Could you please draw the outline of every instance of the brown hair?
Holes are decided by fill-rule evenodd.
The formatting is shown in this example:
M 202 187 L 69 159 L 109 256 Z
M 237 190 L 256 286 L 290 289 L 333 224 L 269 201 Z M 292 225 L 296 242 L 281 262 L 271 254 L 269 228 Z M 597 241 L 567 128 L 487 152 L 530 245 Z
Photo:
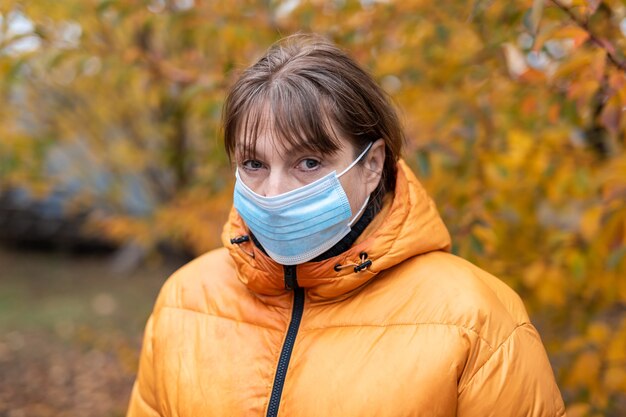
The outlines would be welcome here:
M 377 199 L 395 188 L 396 166 L 404 140 L 404 134 L 397 115 L 386 94 L 370 75 L 342 50 L 328 41 L 316 35 L 293 35 L 273 44 L 259 61 L 244 71 L 231 88 L 223 107 L 223 120 L 225 147 L 230 159 L 238 151 L 245 158 L 254 157 L 256 140 L 268 116 L 274 138 L 292 147 L 299 147 L 324 154 L 339 151 L 342 136 L 353 144 L 356 156 L 370 143 L 381 138 L 385 140 L 386 157 L 381 181 L 372 196 Z

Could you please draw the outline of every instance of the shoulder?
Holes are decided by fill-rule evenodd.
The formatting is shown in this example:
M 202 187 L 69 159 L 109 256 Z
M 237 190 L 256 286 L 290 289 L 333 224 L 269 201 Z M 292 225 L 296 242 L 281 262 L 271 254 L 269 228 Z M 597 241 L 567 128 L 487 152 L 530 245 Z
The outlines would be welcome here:
M 226 248 L 219 248 L 200 256 L 182 267 L 170 276 L 161 289 L 152 313 L 155 340 L 162 342 L 171 339 L 181 340 L 181 329 L 185 329 L 185 338 L 197 337 L 212 328 L 230 327 L 234 323 L 238 323 L 265 328 L 276 329 L 283 325 L 282 320 L 287 314 L 287 308 L 290 304 L 289 297 L 283 297 L 275 302 L 280 312 L 278 320 L 275 316 L 266 314 L 267 308 L 262 300 L 248 289 L 238 277 L 234 262 Z
M 401 295 L 406 310 L 418 324 L 438 326 L 443 325 L 455 332 L 429 332 L 433 345 L 443 353 L 446 346 L 457 346 L 458 361 L 461 365 L 457 380 L 459 397 L 458 410 L 459 415 L 563 415 L 564 409 L 545 350 L 538 332 L 530 322 L 522 301 L 512 289 L 496 277 L 467 261 L 445 252 L 432 252 L 406 260 L 388 272 L 388 283 L 397 282 L 405 289 L 400 291 L 392 284 L 395 294 Z
M 408 259 L 387 272 L 389 278 L 382 280 L 394 287 L 398 286 L 402 287 L 403 308 L 414 318 L 420 321 L 445 324 L 460 327 L 476 334 L 491 346 L 498 346 L 518 327 L 529 323 L 529 319 L 521 299 L 512 289 L 499 279 L 469 262 L 451 254 L 439 250 Z

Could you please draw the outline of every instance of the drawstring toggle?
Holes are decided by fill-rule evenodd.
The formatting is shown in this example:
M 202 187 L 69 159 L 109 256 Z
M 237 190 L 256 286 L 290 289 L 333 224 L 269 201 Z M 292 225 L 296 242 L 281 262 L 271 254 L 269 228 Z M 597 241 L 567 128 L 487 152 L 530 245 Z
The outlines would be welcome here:
M 230 239 L 230 243 L 233 244 L 240 244 L 246 242 L 248 242 L 250 239 L 251 238 L 247 235 L 241 235 L 234 238 Z
M 344 265 L 339 264 L 335 265 L 334 270 L 339 273 L 342 269 L 349 267 L 353 267 L 355 273 L 361 272 L 366 269 L 372 265 L 372 261 L 368 259 L 368 254 L 364 252 L 360 252 L 360 263 L 352 263 Z
M 230 243 L 234 245 L 236 244 L 241 250 L 249 256 L 253 258 L 255 258 L 255 257 L 254 253 L 250 252 L 242 248 L 241 244 L 250 241 L 250 236 L 248 235 L 240 235 L 230 239 Z

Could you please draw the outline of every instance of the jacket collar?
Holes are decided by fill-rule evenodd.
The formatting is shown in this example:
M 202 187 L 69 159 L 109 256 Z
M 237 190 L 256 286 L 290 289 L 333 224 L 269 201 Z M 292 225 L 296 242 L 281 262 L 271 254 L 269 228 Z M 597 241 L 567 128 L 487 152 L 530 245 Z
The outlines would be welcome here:
M 436 250 L 450 250 L 450 236 L 435 208 L 434 204 L 406 163 L 400 159 L 398 163 L 398 173 L 395 192 L 392 198 L 386 199 L 382 210 L 351 248 L 339 255 L 319 262 L 307 262 L 296 267 L 298 285 L 306 289 L 310 300 L 319 301 L 344 297 L 354 290 L 370 281 L 380 272 L 388 269 L 411 257 Z M 286 293 L 283 266 L 277 263 L 262 252 L 250 241 L 239 244 L 232 244 L 230 239 L 248 234 L 247 228 L 235 209 L 231 209 L 229 219 L 224 228 L 222 239 L 234 262 L 238 278 L 252 291 L 264 295 L 280 295 Z M 363 252 L 367 253 L 368 259 L 372 261 L 369 267 L 359 272 L 355 272 L 354 268 L 344 268 L 339 271 L 335 270 L 335 265 L 360 264 L 360 256 Z M 384 222 L 376 221 L 384 216 Z

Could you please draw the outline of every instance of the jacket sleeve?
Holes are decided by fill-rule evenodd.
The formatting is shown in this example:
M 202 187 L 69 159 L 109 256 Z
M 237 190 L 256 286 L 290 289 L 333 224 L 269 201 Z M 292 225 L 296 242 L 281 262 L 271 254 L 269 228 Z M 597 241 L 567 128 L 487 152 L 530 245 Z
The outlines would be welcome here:
M 156 404 L 154 367 L 153 366 L 153 316 L 150 316 L 145 329 L 141 354 L 139 364 L 139 369 L 137 378 L 134 384 L 127 413 L 127 417 L 161 417 L 161 415 L 157 410 Z
M 465 385 L 459 388 L 457 417 L 465 417 L 508 416 L 513 417 L 565 417 L 565 408 L 543 345 L 535 328 L 530 323 L 517 326 L 502 344 L 496 347 L 489 358 L 478 368 Z

